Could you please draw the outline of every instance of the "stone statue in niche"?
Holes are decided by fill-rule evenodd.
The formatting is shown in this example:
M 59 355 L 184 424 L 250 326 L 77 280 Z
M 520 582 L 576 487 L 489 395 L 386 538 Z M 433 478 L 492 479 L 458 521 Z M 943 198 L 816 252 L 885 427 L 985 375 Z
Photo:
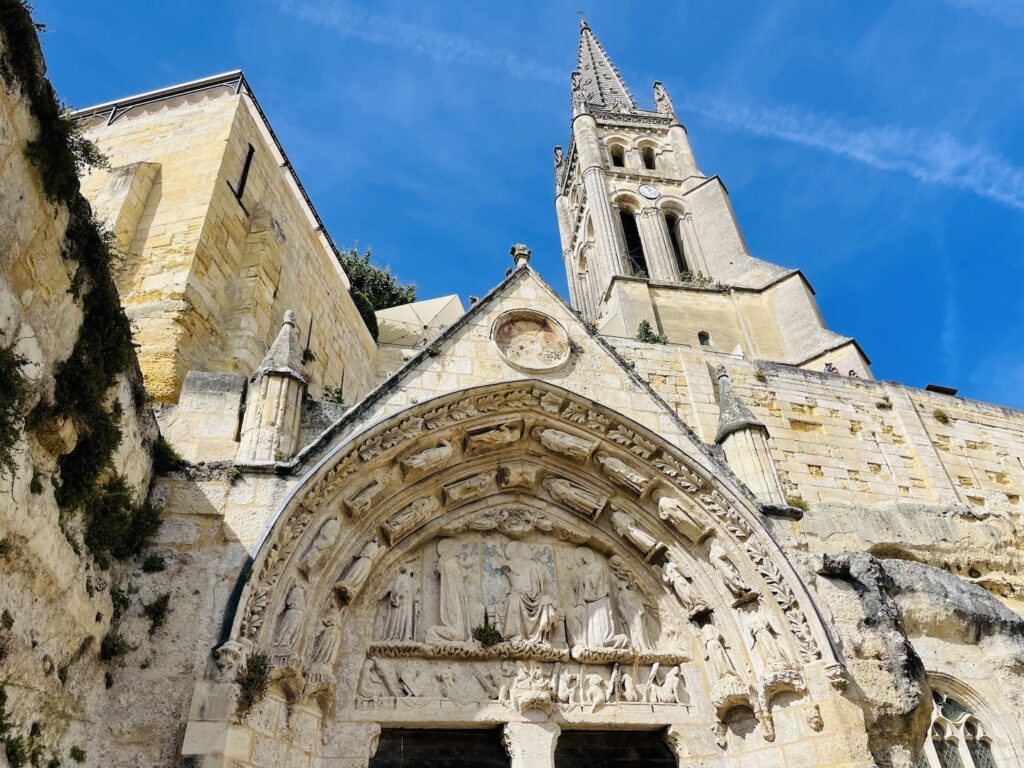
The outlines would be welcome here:
M 534 433 L 544 448 L 553 452 L 561 454 L 573 459 L 584 460 L 588 457 L 595 444 L 594 442 L 570 434 L 559 430 L 548 428 L 538 428 Z
M 648 637 L 646 613 L 646 608 L 641 597 L 626 580 L 616 579 L 616 598 L 619 611 L 628 632 L 630 644 L 636 651 L 646 652 L 651 651 L 653 647 Z
M 726 649 L 724 639 L 721 633 L 713 623 L 707 623 L 701 629 L 701 634 L 705 650 L 705 658 L 714 674 L 716 681 L 731 677 L 734 678 L 738 677 L 737 671 Z
M 573 644 L 589 649 L 624 648 L 628 645 L 627 636 L 616 632 L 615 616 L 611 596 L 611 579 L 607 566 L 601 557 L 591 549 L 580 546 L 575 553 L 576 566 L 575 603 L 568 621 L 570 639 Z
M 604 472 L 614 483 L 627 488 L 638 494 L 642 493 L 651 480 L 651 478 L 639 472 L 625 462 L 605 452 L 599 452 L 595 458 Z
M 746 583 L 738 569 L 729 557 L 725 549 L 716 538 L 711 541 L 709 549 L 709 560 L 734 598 L 734 606 L 748 602 L 757 598 L 757 593 L 752 590 Z
M 421 470 L 429 470 L 442 464 L 450 459 L 454 451 L 450 441 L 442 439 L 437 445 L 408 455 L 399 459 L 399 462 L 406 471 Z
M 505 562 L 499 567 L 509 582 L 509 590 L 504 617 L 501 626 L 504 637 L 508 640 L 520 639 L 531 642 L 548 642 L 559 617 L 555 600 L 548 593 L 548 572 L 544 565 L 534 560 L 529 545 L 513 541 L 506 545 Z
M 272 640 L 274 646 L 278 648 L 294 648 L 301 626 L 302 618 L 306 605 L 306 597 L 305 592 L 301 586 L 296 584 L 289 591 L 286 598 L 286 604 L 279 617 Z
M 435 546 L 439 558 L 437 572 L 440 578 L 440 595 L 439 604 L 441 624 L 429 628 L 426 635 L 426 641 L 433 644 L 466 641 L 470 633 L 470 623 L 466 590 L 466 577 L 461 561 L 461 548 L 458 542 L 452 539 L 440 539 Z
M 346 569 L 341 578 L 335 585 L 335 592 L 341 605 L 350 603 L 358 593 L 369 576 L 376 561 L 384 551 L 375 537 L 365 544 Z
M 522 425 L 518 422 L 508 422 L 495 427 L 468 435 L 467 440 L 467 452 L 474 452 L 492 449 L 518 441 L 522 435 Z
M 333 547 L 337 541 L 341 526 L 340 521 L 335 518 L 330 518 L 322 524 L 316 536 L 303 555 L 298 565 L 299 570 L 306 574 L 315 569 L 323 558 L 326 551 Z
M 310 663 L 314 665 L 332 666 L 339 644 L 339 639 L 336 627 L 336 616 L 334 611 L 329 610 L 324 616 L 319 630 L 311 646 Z
M 496 475 L 495 471 L 470 477 L 444 487 L 445 500 L 449 504 L 457 504 L 479 496 L 494 485 Z
M 400 566 L 381 599 L 386 601 L 385 607 L 386 615 L 382 639 L 390 641 L 414 641 L 420 614 L 420 598 L 419 589 L 411 562 Z
M 384 534 L 389 544 L 393 544 L 417 528 L 428 519 L 430 515 L 438 505 L 437 499 L 432 496 L 429 496 L 415 500 L 386 521 L 382 526 Z
M 564 504 L 572 510 L 588 518 L 595 518 L 605 506 L 606 498 L 594 491 L 561 478 L 550 478 L 543 481 L 543 486 L 557 502 Z
M 748 615 L 746 622 L 747 628 L 750 635 L 750 649 L 757 649 L 768 672 L 791 668 L 795 665 L 781 643 L 780 637 L 781 633 L 759 606 L 755 611 Z
M 691 619 L 703 614 L 709 613 L 711 609 L 704 600 L 693 588 L 680 566 L 674 560 L 668 560 L 665 564 L 662 571 L 662 580 L 673 589 L 675 595 L 684 608 Z
M 611 519 L 612 525 L 618 534 L 629 540 L 644 554 L 646 559 L 650 560 L 667 549 L 666 545 L 656 539 L 647 531 L 639 526 L 631 516 L 619 510 L 615 510 L 612 514 Z
M 710 526 L 702 525 L 688 512 L 681 500 L 671 496 L 665 495 L 658 500 L 658 512 L 661 519 L 668 522 L 693 543 L 699 543 L 713 532 Z

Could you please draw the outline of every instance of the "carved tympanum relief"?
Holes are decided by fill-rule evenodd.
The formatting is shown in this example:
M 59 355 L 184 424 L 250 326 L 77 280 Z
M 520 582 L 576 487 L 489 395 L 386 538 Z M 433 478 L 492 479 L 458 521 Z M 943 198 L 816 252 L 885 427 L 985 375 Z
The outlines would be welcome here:
M 276 531 L 256 567 L 240 625 L 245 642 L 258 642 L 306 678 L 306 691 L 318 691 L 335 666 L 339 700 L 350 706 L 411 707 L 422 698 L 458 704 L 496 702 L 521 710 L 554 706 L 589 711 L 619 704 L 685 705 L 694 689 L 709 695 L 720 722 L 731 706 L 751 706 L 768 733 L 771 696 L 778 690 L 802 690 L 801 665 L 820 655 L 794 593 L 771 555 L 771 543 L 709 481 L 665 448 L 566 393 L 514 385 L 505 390 L 442 403 L 358 441 L 311 490 L 337 500 L 333 505 L 310 499 Z M 474 630 L 487 624 L 502 637 L 494 646 L 474 640 Z M 360 540 L 351 538 L 350 526 L 358 526 Z M 328 568 L 331 581 L 315 582 Z
M 505 361 L 517 369 L 530 372 L 549 371 L 560 367 L 567 362 L 571 353 L 571 346 L 567 333 L 557 321 L 545 314 L 531 310 L 514 310 L 500 316 L 495 323 L 493 331 L 493 340 Z

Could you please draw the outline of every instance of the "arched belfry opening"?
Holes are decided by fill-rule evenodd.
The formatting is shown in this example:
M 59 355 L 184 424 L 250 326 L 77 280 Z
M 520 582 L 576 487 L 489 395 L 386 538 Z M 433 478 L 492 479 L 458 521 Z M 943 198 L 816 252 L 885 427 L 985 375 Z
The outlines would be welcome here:
M 809 690 L 827 690 L 841 670 L 804 587 L 763 528 L 749 500 L 720 479 L 710 456 L 684 453 L 640 425 L 596 403 L 539 380 L 484 386 L 413 406 L 343 443 L 307 477 L 282 508 L 260 547 L 231 624 L 230 638 L 215 653 L 220 670 L 200 685 L 196 696 L 218 690 L 252 659 L 264 655 L 271 667 L 269 692 L 256 711 L 233 716 L 256 739 L 295 731 L 290 718 L 309 718 L 322 736 L 310 755 L 341 759 L 338 745 L 381 740 L 388 755 L 396 743 L 419 743 L 408 729 L 442 728 L 453 751 L 460 738 L 486 752 L 486 735 L 458 735 L 466 729 L 498 729 L 513 766 L 554 765 L 558 733 L 580 729 L 658 732 L 651 754 L 685 754 L 707 741 L 686 735 L 714 727 L 719 750 L 747 739 L 729 713 L 749 709 L 761 744 L 776 739 L 773 700 L 780 695 L 811 705 Z M 584 749 L 577 737 L 566 737 L 562 756 Z
M 630 210 L 622 209 L 618 212 L 625 246 L 628 266 L 632 276 L 646 277 L 650 275 L 641 235 L 635 214 Z

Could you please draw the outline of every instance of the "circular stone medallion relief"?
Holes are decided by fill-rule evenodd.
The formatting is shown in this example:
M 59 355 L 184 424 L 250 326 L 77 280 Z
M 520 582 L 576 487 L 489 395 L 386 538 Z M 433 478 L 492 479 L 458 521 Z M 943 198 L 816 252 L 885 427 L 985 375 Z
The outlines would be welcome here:
M 493 339 L 505 361 L 514 367 L 527 372 L 534 372 L 554 370 L 565 364 L 570 356 L 571 349 L 567 333 L 556 320 L 540 312 L 523 309 L 505 312 L 497 318 L 493 327 Z

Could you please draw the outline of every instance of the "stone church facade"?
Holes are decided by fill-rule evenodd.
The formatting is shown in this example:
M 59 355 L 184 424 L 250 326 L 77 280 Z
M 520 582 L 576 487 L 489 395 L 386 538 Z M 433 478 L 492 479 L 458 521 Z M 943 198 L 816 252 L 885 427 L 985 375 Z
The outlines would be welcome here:
M 55 440 L 26 439 L 9 497 L 2 500 L 4 540 L 20 541 L 32 566 L 2 563 L 1 597 L 14 611 L 7 692 L 15 716 L 26 722 L 45 709 L 62 745 L 79 744 L 89 765 L 382 768 L 393 766 L 1024 766 L 1024 576 L 1021 575 L 1024 412 L 873 379 L 870 363 L 857 341 L 826 329 L 804 273 L 751 256 L 721 179 L 701 171 L 669 94 L 654 83 L 654 110 L 641 108 L 586 22 L 572 76 L 570 142 L 554 150 L 555 205 L 569 287 L 568 303 L 530 267 L 530 248 L 513 246 L 507 277 L 455 322 L 413 346 L 374 343 L 349 295 L 336 250 L 241 71 L 103 104 L 76 114 L 111 165 L 82 178 L 82 191 L 125 255 L 114 273 L 153 413 L 127 413 L 117 469 L 162 512 L 155 547 L 166 567 L 150 572 L 122 565 L 105 572 L 62 537 L 51 491 L 28 491 L 34 468 L 57 466 Z M 67 215 L 52 217 L 30 167 L 11 159 L 0 181 L 4 196 L 25 190 L 0 227 L 12 243 L 3 272 L 4 337 L 18 341 L 44 389 L 67 343 L 52 326 L 66 278 L 55 265 Z M 116 667 L 104 666 L 87 643 L 60 680 L 39 660 L 70 659 L 88 638 L 113 625 L 113 582 L 130 595 L 117 622 L 131 647 Z M 32 117 L 12 85 L 1 96 L 7 134 L 15 146 L 33 135 Z M 144 449 L 158 431 L 187 461 L 153 479 Z M 138 607 L 164 593 L 167 619 L 155 631 Z

